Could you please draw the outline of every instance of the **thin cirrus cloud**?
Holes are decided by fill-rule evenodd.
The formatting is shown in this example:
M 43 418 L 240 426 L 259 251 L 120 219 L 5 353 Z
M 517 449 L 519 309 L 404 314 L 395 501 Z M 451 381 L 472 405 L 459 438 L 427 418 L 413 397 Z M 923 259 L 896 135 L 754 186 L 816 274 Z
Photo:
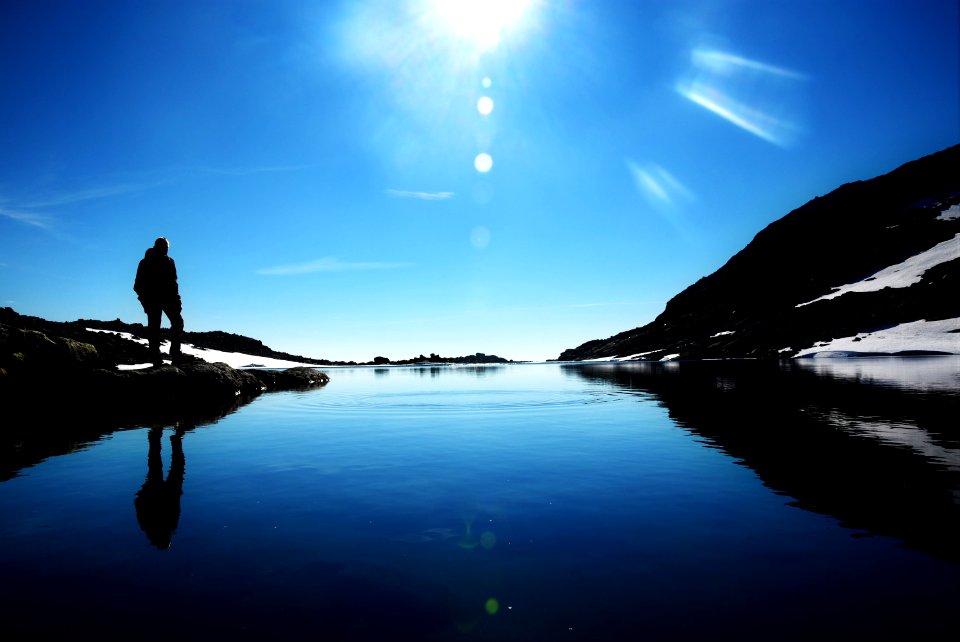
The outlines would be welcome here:
M 650 163 L 642 166 L 631 159 L 624 159 L 637 189 L 656 209 L 662 212 L 675 210 L 691 203 L 696 200 L 695 195 L 678 179 L 658 164 Z
M 706 49 L 694 49 L 691 53 L 690 71 L 676 84 L 676 90 L 684 97 L 742 129 L 766 141 L 782 147 L 790 147 L 804 131 L 799 117 L 807 75 L 792 70 L 726 52 Z
M 37 210 L 54 210 L 85 202 L 106 199 L 130 193 L 140 192 L 155 186 L 151 184 L 119 184 L 70 192 L 53 193 L 24 199 L 20 198 L 13 208 L 0 206 L 0 216 L 16 221 L 22 224 L 37 228 L 57 235 L 61 220 L 60 218 L 38 212 Z
M 0 216 L 8 218 L 21 223 L 49 231 L 53 230 L 53 222 L 50 217 L 30 212 L 11 210 L 0 207 Z
M 404 198 L 428 201 L 432 201 L 447 200 L 454 197 L 454 192 L 443 191 L 437 192 L 409 191 L 405 190 L 388 189 L 384 192 L 390 196 L 398 198 Z
M 314 164 L 307 164 L 303 165 L 289 165 L 267 166 L 229 168 L 219 167 L 201 167 L 196 170 L 205 173 L 218 175 L 243 177 L 258 174 L 266 174 L 279 173 L 298 172 L 313 169 L 318 166 Z
M 96 200 L 143 191 L 155 186 L 142 184 L 120 184 L 116 185 L 96 188 L 79 191 L 50 195 L 44 198 L 34 200 L 26 205 L 31 208 L 49 208 L 73 204 L 81 202 Z
M 410 267 L 412 263 L 388 262 L 343 262 L 333 257 L 327 257 L 316 260 L 297 264 L 283 265 L 259 269 L 255 272 L 260 275 L 281 276 L 296 275 L 321 272 L 333 272 L 400 269 Z

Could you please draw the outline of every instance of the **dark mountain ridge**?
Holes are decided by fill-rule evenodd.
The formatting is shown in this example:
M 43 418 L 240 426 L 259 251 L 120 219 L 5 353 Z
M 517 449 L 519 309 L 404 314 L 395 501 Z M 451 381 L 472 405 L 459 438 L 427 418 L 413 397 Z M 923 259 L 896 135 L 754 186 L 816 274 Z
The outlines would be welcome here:
M 921 319 L 934 320 L 960 317 L 960 256 L 927 270 L 920 283 L 904 288 L 886 288 L 873 292 L 854 292 L 804 305 L 845 284 L 861 281 L 885 268 L 922 253 L 960 233 L 960 219 L 940 217 L 947 208 L 960 203 L 960 144 L 911 162 L 878 178 L 846 184 L 823 197 L 818 197 L 762 229 L 751 242 L 714 273 L 702 278 L 671 299 L 653 322 L 606 339 L 592 340 L 560 354 L 559 361 L 625 357 L 644 353 L 642 359 L 658 359 L 671 354 L 683 359 L 722 358 L 771 358 L 792 356 L 803 348 L 822 342 Z

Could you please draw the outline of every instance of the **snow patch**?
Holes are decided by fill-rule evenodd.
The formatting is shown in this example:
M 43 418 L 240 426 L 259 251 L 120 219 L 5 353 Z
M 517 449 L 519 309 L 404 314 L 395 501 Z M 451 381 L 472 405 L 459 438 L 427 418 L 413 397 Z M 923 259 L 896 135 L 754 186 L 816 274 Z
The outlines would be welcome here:
M 672 354 L 666 355 L 659 360 L 661 361 L 673 361 L 679 358 L 680 356 L 679 352 L 674 354 Z
M 279 359 L 208 349 L 198 348 L 190 344 L 183 344 L 181 348 L 183 353 L 199 358 L 209 363 L 222 362 L 236 369 L 253 367 L 274 368 L 288 368 L 301 366 L 312 367 L 318 367 L 314 364 Z M 85 328 L 89 331 L 113 334 L 144 345 L 148 345 L 148 341 L 137 337 L 129 333 L 89 328 Z M 118 365 L 119 370 L 131 370 L 148 368 L 152 366 L 150 363 L 130 365 Z M 161 344 L 161 352 L 169 355 L 169 342 L 164 340 Z
M 931 351 L 955 354 L 960 354 L 960 317 L 951 319 L 932 321 L 921 320 L 870 333 L 860 333 L 855 336 L 833 339 L 799 351 L 794 357 L 814 356 L 821 357 L 855 356 L 859 353 L 886 353 L 890 354 L 908 351 Z
M 940 215 L 937 218 L 937 220 L 950 220 L 960 218 L 960 204 L 956 204 L 942 211 Z
M 942 242 L 930 249 L 914 256 L 899 264 L 890 266 L 859 282 L 836 287 L 833 292 L 808 302 L 799 304 L 795 307 L 802 307 L 818 301 L 832 299 L 848 292 L 869 292 L 878 291 L 885 288 L 906 288 L 920 282 L 923 274 L 928 270 L 940 264 L 960 257 L 960 232 L 951 239 Z
M 712 337 L 709 338 L 716 338 L 722 336 L 735 334 L 735 331 L 722 331 L 710 336 Z
M 661 351 L 661 349 L 654 350 L 638 353 L 624 357 L 623 356 L 623 360 L 637 360 L 648 355 L 656 353 Z
M 586 363 L 617 362 L 629 361 L 634 360 L 638 360 L 648 355 L 663 351 L 660 349 L 653 350 L 620 357 L 615 357 L 613 356 L 582 360 L 581 362 Z

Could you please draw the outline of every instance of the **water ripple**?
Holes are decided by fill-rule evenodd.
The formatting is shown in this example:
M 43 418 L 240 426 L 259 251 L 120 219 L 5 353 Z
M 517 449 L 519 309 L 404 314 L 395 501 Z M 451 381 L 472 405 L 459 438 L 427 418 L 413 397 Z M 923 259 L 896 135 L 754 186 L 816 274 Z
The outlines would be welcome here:
M 406 390 L 395 392 L 360 393 L 331 395 L 327 394 L 304 395 L 300 398 L 297 411 L 349 411 L 360 410 L 382 414 L 492 413 L 538 411 L 550 409 L 580 407 L 611 402 L 622 396 L 608 391 L 597 391 L 587 395 L 581 390 L 493 390 L 427 391 Z

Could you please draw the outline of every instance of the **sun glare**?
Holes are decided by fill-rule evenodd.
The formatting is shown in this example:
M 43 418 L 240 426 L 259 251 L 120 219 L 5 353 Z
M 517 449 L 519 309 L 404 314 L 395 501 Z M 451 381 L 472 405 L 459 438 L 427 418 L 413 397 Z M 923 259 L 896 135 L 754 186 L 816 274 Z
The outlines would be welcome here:
M 467 41 L 481 51 L 493 49 L 499 45 L 505 32 L 515 28 L 521 23 L 534 0 L 431 0 L 431 13 L 447 32 L 460 39 Z

